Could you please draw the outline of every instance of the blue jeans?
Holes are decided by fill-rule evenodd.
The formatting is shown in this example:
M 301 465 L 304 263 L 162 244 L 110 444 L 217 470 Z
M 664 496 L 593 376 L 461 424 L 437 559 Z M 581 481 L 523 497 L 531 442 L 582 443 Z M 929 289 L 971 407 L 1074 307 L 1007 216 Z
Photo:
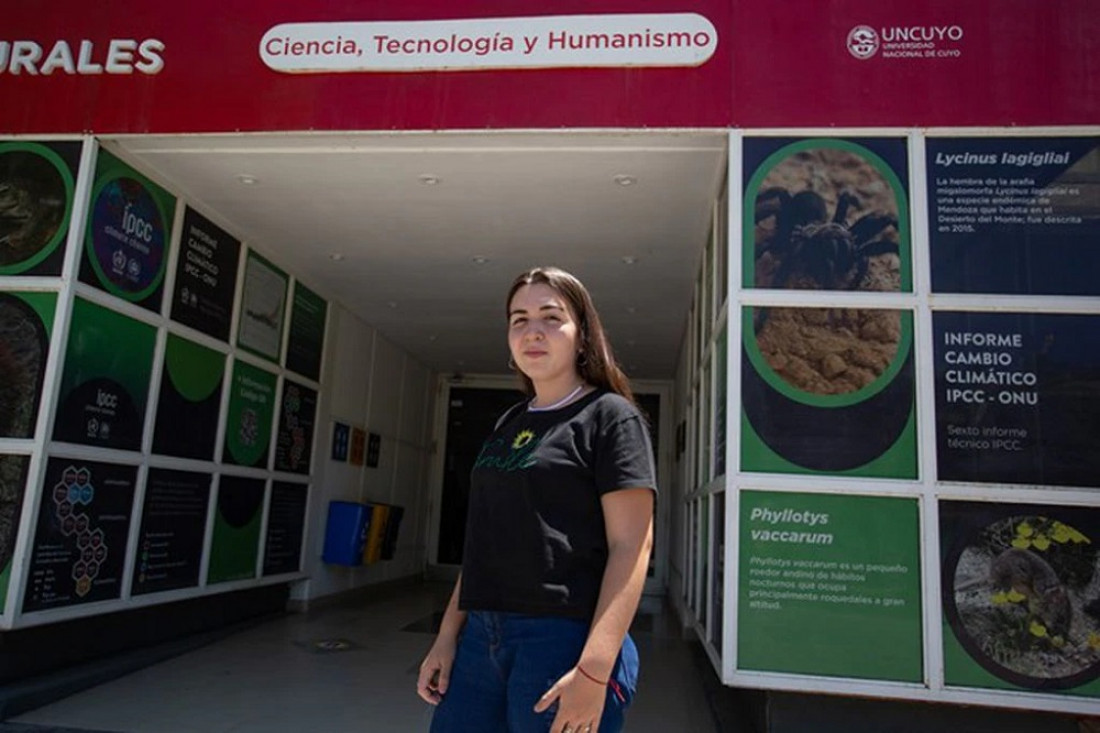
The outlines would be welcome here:
M 447 692 L 434 712 L 430 733 L 545 733 L 550 730 L 558 704 L 538 715 L 532 710 L 536 702 L 556 681 L 577 663 L 588 635 L 589 623 L 583 620 L 493 612 L 469 612 L 460 638 Z M 599 733 L 618 733 L 622 730 L 624 712 L 635 693 L 639 666 L 637 649 L 628 634 L 610 676 L 617 682 L 618 691 L 609 686 L 603 714 L 599 726 Z

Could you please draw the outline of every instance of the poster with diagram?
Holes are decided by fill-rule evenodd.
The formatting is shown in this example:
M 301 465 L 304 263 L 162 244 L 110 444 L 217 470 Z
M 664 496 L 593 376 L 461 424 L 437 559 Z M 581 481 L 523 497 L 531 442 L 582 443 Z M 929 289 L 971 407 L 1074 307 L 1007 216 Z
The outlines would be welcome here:
M 256 253 L 250 251 L 246 260 L 237 342 L 238 346 L 250 352 L 275 362 L 279 360 L 285 312 L 288 283 L 287 274 Z
M 119 598 L 122 588 L 122 579 L 138 467 L 102 462 L 53 457 L 48 461 L 32 548 L 32 556 L 25 584 L 23 613 Z

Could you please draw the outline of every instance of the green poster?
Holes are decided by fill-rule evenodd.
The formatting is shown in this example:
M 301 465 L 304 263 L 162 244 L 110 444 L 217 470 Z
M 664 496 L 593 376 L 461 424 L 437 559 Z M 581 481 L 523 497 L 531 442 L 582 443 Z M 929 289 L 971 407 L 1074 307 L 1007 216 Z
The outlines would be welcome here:
M 737 663 L 739 669 L 912 682 L 922 681 L 922 650 L 919 509 L 916 499 L 801 493 L 742 491 L 740 513 Z
M 0 437 L 17 438 L 34 438 L 43 382 L 47 363 L 49 344 L 57 298 L 56 293 L 14 292 L 0 292 Z
M 886 309 L 839 309 L 768 307 L 742 309 L 741 462 L 744 471 L 896 478 L 917 478 L 913 313 Z
M 0 455 L 0 616 L 4 613 L 11 570 L 11 564 L 17 539 L 17 532 L 24 499 L 27 472 L 29 465 L 29 457 L 20 455 Z
M 222 461 L 230 464 L 266 468 L 268 463 L 269 448 L 274 416 L 276 380 L 275 375 L 241 361 L 235 361 L 231 385 L 225 439 L 225 454 Z
M 154 327 L 77 297 L 74 303 L 60 391 L 60 399 L 53 436 L 55 440 L 129 450 L 140 450 L 156 334 Z
M 125 163 L 104 151 L 100 151 L 92 193 L 80 272 L 80 280 L 128 301 L 159 313 L 176 201 L 173 196 Z
M 327 306 L 326 301 L 298 282 L 294 290 L 286 359 L 286 367 L 314 381 L 319 381 Z
M 153 442 L 153 453 L 191 458 L 210 460 L 213 456 L 226 362 L 226 355 L 169 333 L 166 345 Z
M 211 584 L 256 577 L 256 571 L 265 487 L 264 480 L 231 476 L 222 476 L 219 484 L 217 506 L 209 561 L 207 582 Z

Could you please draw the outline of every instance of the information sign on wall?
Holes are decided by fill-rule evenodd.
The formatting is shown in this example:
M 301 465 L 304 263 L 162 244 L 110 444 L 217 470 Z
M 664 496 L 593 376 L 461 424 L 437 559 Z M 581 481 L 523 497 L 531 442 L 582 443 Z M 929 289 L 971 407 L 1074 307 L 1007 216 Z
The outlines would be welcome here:
M 300 563 L 308 495 L 308 485 L 288 482 L 274 481 L 272 486 L 264 551 L 263 576 L 297 572 L 300 570 Z
M 934 312 L 937 457 L 937 475 L 940 480 L 1001 483 L 1100 487 L 1100 421 L 1100 315 L 1087 315 L 966 312 Z
M 81 146 L 78 142 L 59 142 L 47 143 L 19 140 L 0 143 L 0 226 L 0 275 L 36 275 L 55 276 L 61 273 L 65 249 L 63 245 L 69 231 Z
M 211 474 L 155 468 L 150 468 L 148 475 L 132 583 L 132 594 L 140 594 L 192 587 L 198 585 L 211 482 Z
M 171 310 L 171 319 L 226 342 L 229 336 L 239 259 L 240 242 L 191 208 L 187 208 L 184 216 Z
M 324 333 L 327 310 L 326 301 L 299 283 L 295 284 L 289 331 L 286 361 L 286 367 L 314 381 L 319 381 L 324 339 Z
M 741 669 L 918 682 L 922 680 L 920 536 L 917 500 L 912 499 L 801 493 L 741 491 L 738 608 L 738 665 Z
M 310 470 L 315 415 L 317 403 L 317 391 L 294 382 L 288 379 L 284 383 L 276 440 L 275 470 L 303 474 L 308 474 Z
M 122 578 L 137 471 L 136 467 L 92 461 L 82 461 L 54 457 L 48 461 L 32 548 L 32 557 L 25 588 L 23 612 L 28 612 L 118 598 L 122 587 Z
M 288 279 L 284 272 L 253 252 L 249 252 L 246 264 L 237 344 L 242 348 L 273 361 L 278 361 L 282 337 Z
M 168 192 L 109 153 L 101 150 L 98 158 L 85 238 L 84 254 L 81 261 L 80 280 L 142 307 L 155 311 L 160 309 L 170 236 L 176 201 Z
M 59 406 L 54 427 L 54 440 L 132 450 L 140 450 L 156 333 L 154 327 L 76 297 L 73 306 L 69 336 L 60 388 Z
M 933 290 L 941 292 L 1045 295 L 1100 295 L 1100 249 L 1096 246 L 1100 225 L 1100 137 L 1000 137 L 996 138 L 929 138 L 926 144 L 930 217 L 931 270 Z

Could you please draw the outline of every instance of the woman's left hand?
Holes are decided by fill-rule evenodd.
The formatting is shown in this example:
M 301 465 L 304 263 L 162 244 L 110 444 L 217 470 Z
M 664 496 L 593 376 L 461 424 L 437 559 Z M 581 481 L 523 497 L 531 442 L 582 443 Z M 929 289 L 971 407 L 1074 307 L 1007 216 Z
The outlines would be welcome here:
M 573 668 L 559 679 L 539 700 L 534 707 L 535 713 L 541 713 L 550 707 L 556 699 L 559 703 L 557 712 L 549 733 L 597 733 L 606 698 L 606 688 L 589 679 Z

